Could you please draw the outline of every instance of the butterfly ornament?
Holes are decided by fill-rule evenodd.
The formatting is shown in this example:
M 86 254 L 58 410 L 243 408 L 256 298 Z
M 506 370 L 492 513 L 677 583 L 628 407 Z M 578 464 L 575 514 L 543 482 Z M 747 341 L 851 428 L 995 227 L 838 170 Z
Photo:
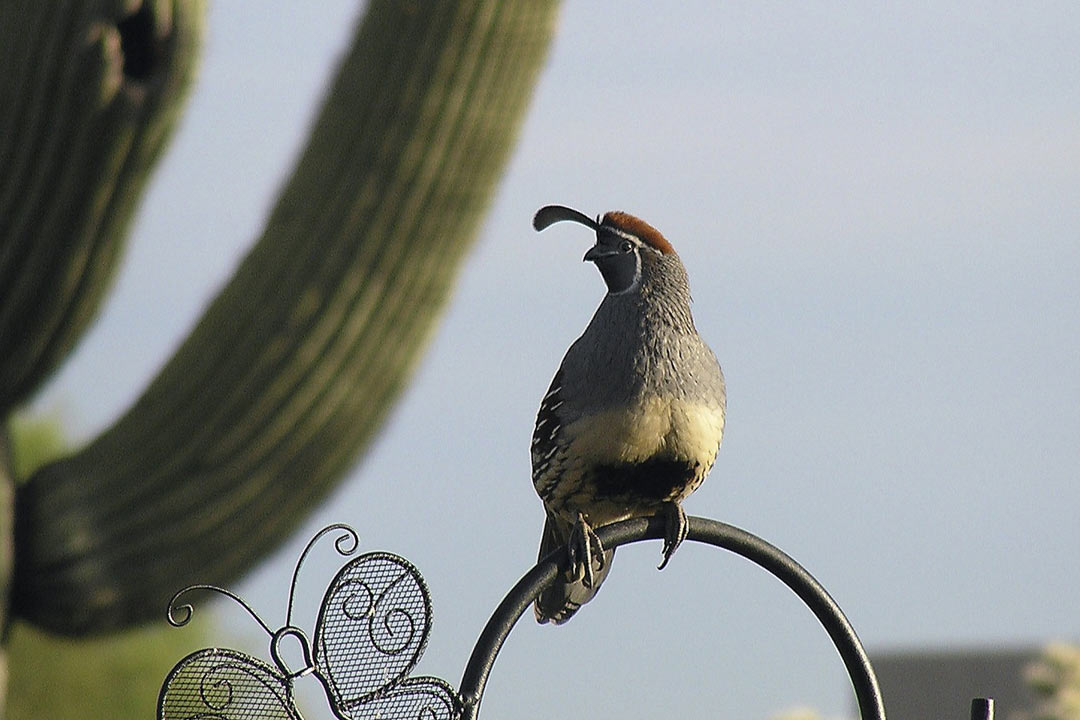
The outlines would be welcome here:
M 427 676 L 409 677 L 426 646 L 433 616 L 428 588 L 418 570 L 403 558 L 383 551 L 363 554 L 345 564 L 330 583 L 320 607 L 312 640 L 291 621 L 299 571 L 310 550 L 323 536 L 341 531 L 334 543 L 337 552 L 347 558 L 359 547 L 358 533 L 344 524 L 335 524 L 321 530 L 305 547 L 294 570 L 284 626 L 273 631 L 243 599 L 228 590 L 210 585 L 192 585 L 176 593 L 168 605 L 168 621 L 177 628 L 188 624 L 194 612 L 191 603 L 178 604 L 182 596 L 198 590 L 217 592 L 235 600 L 270 636 L 269 652 L 273 665 L 240 651 L 220 648 L 197 650 L 180 661 L 168 674 L 159 697 L 158 720 L 303 720 L 293 699 L 293 681 L 311 674 L 321 682 L 334 715 L 341 720 L 384 718 L 388 720 L 456 720 L 462 707 L 456 691 L 442 679 Z M 302 667 L 290 667 L 283 655 L 288 645 L 299 646 Z

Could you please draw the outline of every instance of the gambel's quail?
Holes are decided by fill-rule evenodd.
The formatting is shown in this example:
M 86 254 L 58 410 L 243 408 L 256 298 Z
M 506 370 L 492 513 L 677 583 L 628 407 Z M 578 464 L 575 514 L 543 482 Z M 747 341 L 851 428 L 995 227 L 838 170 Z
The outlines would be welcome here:
M 594 229 L 597 241 L 583 258 L 597 265 L 608 291 L 582 336 L 570 346 L 540 406 L 531 446 L 533 482 L 547 513 L 540 548 L 540 558 L 564 544 L 570 549 L 571 571 L 537 597 L 535 612 L 538 622 L 563 623 L 594 596 L 610 568 L 614 550 L 604 550 L 592 528 L 628 518 L 664 513 L 667 521 L 661 570 L 686 536 L 688 524 L 680 503 L 699 486 L 712 466 L 721 443 L 725 417 L 725 385 L 720 365 L 692 323 L 687 272 L 671 244 L 654 227 L 624 212 L 609 212 L 596 221 L 573 209 L 555 205 L 540 208 L 532 222 L 537 232 L 566 219 Z

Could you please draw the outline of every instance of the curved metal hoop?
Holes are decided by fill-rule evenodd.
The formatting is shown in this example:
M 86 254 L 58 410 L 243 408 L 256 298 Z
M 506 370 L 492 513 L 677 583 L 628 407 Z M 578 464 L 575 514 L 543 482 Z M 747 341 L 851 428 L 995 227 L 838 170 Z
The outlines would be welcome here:
M 788 555 L 764 540 L 739 528 L 706 518 L 690 516 L 688 540 L 710 544 L 741 555 L 769 571 L 796 593 L 817 617 L 833 641 L 848 671 L 856 696 L 862 720 L 885 720 L 883 701 L 875 674 L 864 649 L 854 630 L 838 606 L 816 579 Z M 568 561 L 565 548 L 552 553 L 538 562 L 510 591 L 496 609 L 479 637 L 465 669 L 459 689 L 463 704 L 462 720 L 475 720 L 488 676 L 498 653 L 513 627 L 542 590 L 555 579 L 557 573 L 566 569 Z M 664 537 L 665 522 L 660 516 L 628 520 L 595 529 L 604 547 L 614 548 L 627 544 Z

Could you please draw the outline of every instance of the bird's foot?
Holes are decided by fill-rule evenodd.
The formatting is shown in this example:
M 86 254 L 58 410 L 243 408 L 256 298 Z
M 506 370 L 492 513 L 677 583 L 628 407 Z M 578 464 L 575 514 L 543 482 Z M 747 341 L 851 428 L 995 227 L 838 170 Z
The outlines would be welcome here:
M 659 571 L 664 569 L 680 544 L 686 539 L 689 529 L 689 525 L 686 514 L 678 502 L 669 502 L 664 505 L 663 513 L 666 521 L 663 550 L 663 559 L 658 567 Z
M 604 550 L 599 538 L 585 519 L 584 515 L 579 513 L 578 518 L 572 528 L 568 542 L 568 549 L 570 561 L 570 581 L 582 581 L 587 588 L 593 588 L 596 580 L 596 573 L 604 569 Z

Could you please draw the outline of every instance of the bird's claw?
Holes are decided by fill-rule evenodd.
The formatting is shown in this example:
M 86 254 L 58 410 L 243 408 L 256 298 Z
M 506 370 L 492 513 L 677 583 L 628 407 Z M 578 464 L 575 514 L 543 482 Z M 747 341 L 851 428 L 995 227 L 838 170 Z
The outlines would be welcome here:
M 664 512 L 666 522 L 663 549 L 663 559 L 657 569 L 663 570 L 677 549 L 686 538 L 689 530 L 689 523 L 685 512 L 679 503 L 675 502 L 665 503 Z
M 604 569 L 604 550 L 599 538 L 585 519 L 583 514 L 579 513 L 577 520 L 572 528 L 568 544 L 568 548 L 570 563 L 570 580 L 575 581 L 581 581 L 588 588 L 593 588 L 596 580 L 596 574 Z

